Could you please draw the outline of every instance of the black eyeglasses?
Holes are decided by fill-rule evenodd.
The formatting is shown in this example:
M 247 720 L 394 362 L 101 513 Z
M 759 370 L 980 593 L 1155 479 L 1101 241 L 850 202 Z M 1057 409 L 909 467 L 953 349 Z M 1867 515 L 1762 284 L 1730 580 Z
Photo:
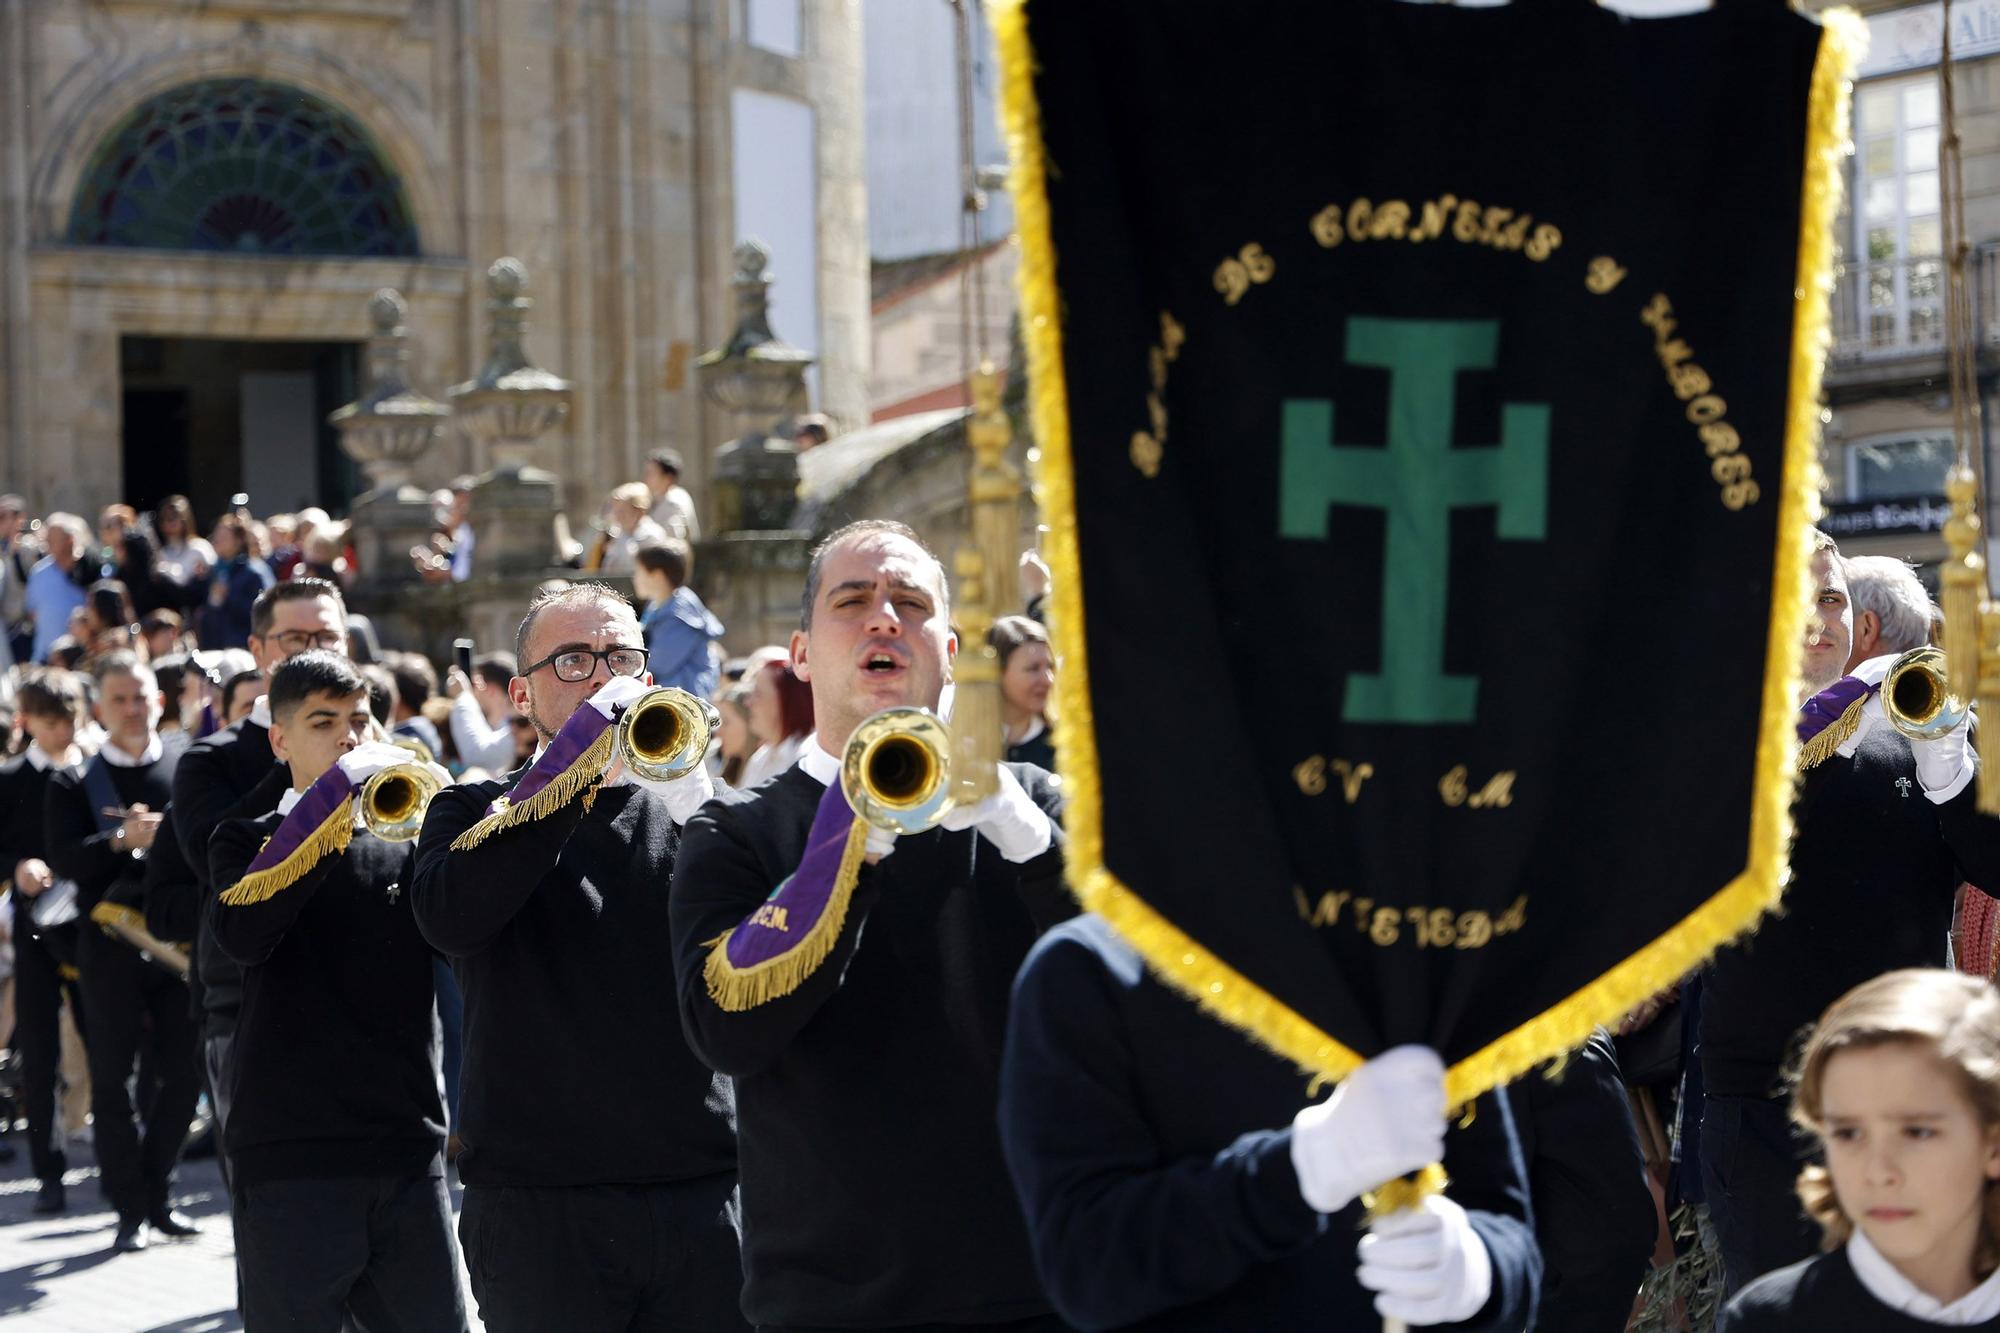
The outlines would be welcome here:
M 601 651 L 582 649 L 561 650 L 521 670 L 524 677 L 546 666 L 550 666 L 559 680 L 571 683 L 583 682 L 595 675 L 600 660 L 613 676 L 636 677 L 645 670 L 649 652 L 644 648 L 617 647 Z
M 310 649 L 336 650 L 346 645 L 346 634 L 338 631 L 316 631 L 294 630 L 275 633 L 268 636 L 269 640 L 277 644 L 283 652 L 289 656 L 296 655 Z

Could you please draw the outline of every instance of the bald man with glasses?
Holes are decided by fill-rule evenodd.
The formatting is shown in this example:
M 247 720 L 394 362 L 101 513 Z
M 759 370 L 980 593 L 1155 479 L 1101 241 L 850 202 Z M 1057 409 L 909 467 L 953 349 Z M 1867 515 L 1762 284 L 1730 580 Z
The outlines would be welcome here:
M 694 1059 L 681 1030 L 669 972 L 667 905 L 680 824 L 711 794 L 705 768 L 673 783 L 651 783 L 624 775 L 616 758 L 583 792 L 535 819 L 481 825 L 518 786 L 586 762 L 574 739 L 598 727 L 586 709 L 611 720 L 648 688 L 642 634 L 629 602 L 603 585 L 584 584 L 538 599 L 520 625 L 510 698 L 538 735 L 537 759 L 502 780 L 450 788 L 431 802 L 419 846 L 412 900 L 421 932 L 451 961 L 465 1000 L 459 1171 L 466 1190 L 459 1228 L 480 1316 L 491 1333 L 742 1328 L 734 1104 L 730 1082 Z

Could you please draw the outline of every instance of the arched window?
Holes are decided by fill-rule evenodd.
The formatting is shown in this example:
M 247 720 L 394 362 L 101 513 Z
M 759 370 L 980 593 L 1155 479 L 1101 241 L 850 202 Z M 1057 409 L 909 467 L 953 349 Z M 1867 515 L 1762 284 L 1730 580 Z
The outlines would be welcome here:
M 77 244 L 282 255 L 403 256 L 419 254 L 417 235 L 403 188 L 353 116 L 313 94 L 271 83 L 244 78 L 206 80 L 178 86 L 140 105 L 100 143 L 76 195 L 66 236 Z

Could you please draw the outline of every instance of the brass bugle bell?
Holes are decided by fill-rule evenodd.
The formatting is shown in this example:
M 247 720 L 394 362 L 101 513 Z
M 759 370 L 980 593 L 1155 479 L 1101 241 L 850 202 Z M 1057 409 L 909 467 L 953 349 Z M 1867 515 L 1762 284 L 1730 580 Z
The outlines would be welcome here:
M 683 689 L 660 686 L 648 691 L 627 707 L 619 719 L 616 746 L 626 770 L 637 777 L 654 782 L 672 781 L 690 773 L 702 762 L 721 718 L 714 706 Z
M 1933 740 L 1948 734 L 1963 724 L 1969 712 L 1967 702 L 1949 690 L 1945 653 L 1935 647 L 1925 646 L 1905 652 L 1894 661 L 1882 683 L 1881 694 L 1885 715 L 1896 730 L 1914 740 Z
M 841 773 L 842 790 L 855 814 L 875 827 L 901 834 L 919 833 L 939 823 L 952 807 L 951 734 L 944 724 L 930 710 L 919 707 L 893 707 L 873 714 L 855 727 L 844 752 Z
M 444 786 L 429 768 L 415 763 L 400 763 L 372 775 L 363 786 L 360 798 L 361 818 L 369 832 L 382 841 L 399 842 L 415 839 L 421 832 L 428 803 Z

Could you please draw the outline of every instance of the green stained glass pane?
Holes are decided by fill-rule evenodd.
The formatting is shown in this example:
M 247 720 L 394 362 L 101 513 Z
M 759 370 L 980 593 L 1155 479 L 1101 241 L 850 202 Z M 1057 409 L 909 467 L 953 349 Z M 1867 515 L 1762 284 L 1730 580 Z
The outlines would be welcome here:
M 219 79 L 181 85 L 140 106 L 100 144 L 73 201 L 67 236 L 73 244 L 306 255 L 410 256 L 421 252 L 406 194 L 360 125 L 348 113 L 312 94 L 255 79 Z

